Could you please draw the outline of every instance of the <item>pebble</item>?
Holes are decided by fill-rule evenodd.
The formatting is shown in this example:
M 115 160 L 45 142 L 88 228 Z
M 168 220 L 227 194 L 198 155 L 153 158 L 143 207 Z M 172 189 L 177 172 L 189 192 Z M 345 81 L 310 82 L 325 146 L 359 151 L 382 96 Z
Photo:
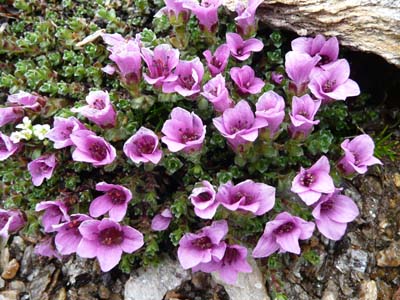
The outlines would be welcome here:
M 0 300 L 17 300 L 19 296 L 19 292 L 17 291 L 2 291 L 4 292 L 0 292 Z
M 7 248 L 5 248 L 1 250 L 0 255 L 0 271 L 2 272 L 7 266 L 10 260 L 10 256 L 9 249 Z
M 19 280 L 17 280 L 10 282 L 10 283 L 8 287 L 11 290 L 15 290 L 20 292 L 21 293 L 25 292 L 26 290 L 25 284 L 24 282 Z
M 359 300 L 377 300 L 378 298 L 378 292 L 376 282 L 372 280 L 368 281 L 366 281 L 361 284 L 361 288 L 360 293 Z
M 395 173 L 397 174 L 394 174 L 394 183 L 396 187 L 400 188 L 400 175 L 399 173 Z
M 399 267 L 400 265 L 400 241 L 397 241 L 392 243 L 389 247 L 379 252 L 376 257 L 378 267 Z
M 16 275 L 18 271 L 20 266 L 19 262 L 16 259 L 12 259 L 3 270 L 1 277 L 6 280 L 10 280 L 14 278 Z
M 100 299 L 109 299 L 110 295 L 110 290 L 105 287 L 106 286 L 100 285 L 98 294 L 99 294 Z
M 329 280 L 326 288 L 325 289 L 321 300 L 337 300 L 338 298 L 338 288 L 335 283 L 331 280 Z
M 64 287 L 62 287 L 57 293 L 55 299 L 56 300 L 65 300 L 67 299 L 67 295 L 66 291 Z

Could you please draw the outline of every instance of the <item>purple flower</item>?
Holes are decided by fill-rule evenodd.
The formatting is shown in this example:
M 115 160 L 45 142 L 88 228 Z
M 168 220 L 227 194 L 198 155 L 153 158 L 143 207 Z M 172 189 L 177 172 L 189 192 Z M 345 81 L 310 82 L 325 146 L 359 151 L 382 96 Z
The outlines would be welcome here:
M 112 49 L 112 47 L 117 47 L 128 41 L 128 40 L 123 37 L 119 34 L 117 33 L 111 34 L 103 33 L 101 36 L 106 44 L 112 46 L 110 49 Z
M 186 2 L 182 0 L 164 0 L 166 7 L 163 8 L 159 11 L 158 11 L 154 17 L 159 17 L 163 14 L 167 15 L 169 17 L 170 23 L 174 25 L 176 24 L 181 25 L 187 22 L 189 18 L 190 14 L 190 11 L 184 8 L 183 9 L 183 4 Z
M 116 122 L 116 112 L 114 108 L 111 103 L 108 92 L 98 91 L 93 91 L 85 98 L 88 105 L 77 108 L 72 108 L 71 111 L 80 113 L 91 121 L 98 125 L 102 127 L 114 127 Z
M 318 34 L 315 38 L 311 38 L 301 37 L 297 38 L 291 42 L 291 46 L 293 51 L 301 53 L 306 53 L 313 57 L 317 55 L 321 57 L 321 60 L 319 61 L 319 65 L 325 65 L 332 62 L 337 60 L 339 52 L 339 44 L 337 38 L 333 37 L 327 40 L 325 38 L 323 35 Z
M 239 211 L 250 212 L 256 215 L 262 215 L 271 210 L 275 203 L 275 188 L 263 183 L 257 183 L 251 180 L 247 180 L 235 185 L 230 181 L 220 186 L 215 199 L 226 208 L 232 211 Z
M 143 59 L 147 65 L 148 69 L 148 74 L 144 73 L 144 78 L 149 84 L 153 85 L 158 88 L 165 82 L 174 82 L 178 77 L 172 72 L 174 68 L 178 65 L 179 61 L 179 50 L 173 49 L 170 45 L 166 44 L 162 44 L 155 47 L 154 51 L 146 48 L 142 48 L 142 55 Z
M 212 77 L 214 77 L 224 71 L 228 63 L 229 58 L 230 54 L 230 50 L 227 44 L 221 44 L 216 50 L 214 54 L 212 54 L 210 50 L 203 51 L 203 55 L 207 61 L 207 65 L 210 71 Z
M 158 136 L 151 130 L 144 127 L 141 127 L 135 134 L 126 141 L 124 145 L 123 150 L 126 156 L 130 158 L 133 162 L 138 164 L 142 162 L 145 163 L 151 162 L 154 164 L 156 164 L 161 160 L 162 152 L 159 148 Z
M 273 137 L 278 130 L 280 125 L 283 121 L 285 114 L 285 103 L 283 98 L 278 94 L 272 91 L 268 91 L 261 96 L 258 100 L 256 104 L 256 110 L 255 114 L 257 117 L 264 118 L 268 123 L 267 127 L 270 133 L 270 137 Z
M 288 76 L 292 81 L 289 86 L 291 90 L 293 90 L 296 95 L 302 95 L 306 90 L 308 84 L 310 80 L 310 76 L 311 72 L 320 60 L 319 56 L 312 57 L 306 53 L 300 53 L 293 51 L 289 51 L 285 56 L 285 70 Z
M 219 112 L 224 112 L 228 108 L 234 107 L 234 102 L 230 99 L 228 90 L 225 84 L 225 78 L 220 74 L 219 74 L 207 82 L 203 87 L 203 91 L 201 94 L 210 102 L 211 102 L 215 110 Z
M 127 210 L 128 204 L 132 198 L 132 195 L 130 190 L 120 185 L 109 184 L 105 182 L 101 182 L 96 184 L 96 190 L 98 191 L 105 192 L 105 194 L 94 199 L 91 203 L 89 209 L 90 215 L 93 217 L 98 217 L 107 213 L 108 212 L 111 220 L 118 222 L 122 220 L 126 214 Z
M 299 240 L 305 240 L 311 237 L 315 228 L 315 223 L 305 221 L 301 218 L 293 216 L 287 212 L 283 212 L 278 214 L 274 220 L 267 223 L 264 232 L 253 251 L 253 257 L 258 258 L 270 256 L 270 255 L 279 250 L 279 253 L 291 252 L 290 253 L 300 254 L 301 250 L 299 244 Z
M 252 268 L 247 261 L 247 250 L 245 247 L 238 245 L 227 245 L 223 258 L 218 262 L 214 262 L 216 270 L 220 276 L 226 283 L 231 284 L 235 284 L 239 272 L 249 273 L 252 272 Z
M 0 127 L 1 127 L 10 123 L 14 123 L 21 120 L 24 115 L 24 111 L 23 111 L 22 107 L 3 107 L 5 108 L 0 108 Z
M 348 97 L 356 96 L 360 94 L 360 90 L 358 85 L 354 80 L 349 79 L 350 73 L 350 68 L 348 63 L 346 59 L 341 59 L 326 66 L 322 69 L 317 69 L 313 72 L 311 80 L 308 86 L 311 91 L 316 98 L 322 99 L 326 102 L 333 100 L 344 100 Z
M 54 148 L 59 149 L 67 147 L 74 144 L 70 138 L 71 133 L 78 130 L 85 130 L 86 128 L 79 120 L 74 117 L 64 118 L 59 117 L 55 117 L 54 119 L 53 128 L 45 135 L 48 139 L 54 142 Z
M 169 208 L 165 208 L 160 214 L 155 215 L 153 219 L 152 218 L 151 229 L 154 231 L 162 231 L 167 229 L 168 228 L 173 217 L 173 216 Z
M 176 106 L 171 113 L 171 119 L 166 121 L 163 126 L 162 132 L 165 136 L 162 137 L 162 142 L 166 144 L 168 148 L 171 152 L 177 152 L 182 150 L 186 152 L 197 151 L 201 149 L 206 133 L 206 126 L 204 126 L 202 120 L 194 112 L 190 113 L 186 110 Z
M 88 220 L 83 222 L 79 227 L 82 238 L 77 248 L 76 253 L 80 256 L 86 258 L 92 258 L 97 257 L 100 267 L 103 272 L 108 272 L 118 264 L 121 258 L 123 252 L 132 253 L 142 247 L 144 243 L 142 233 L 135 229 L 129 226 L 123 226 L 114 221 L 107 219 L 102 219 L 101 221 L 95 220 Z
M 255 38 L 251 38 L 247 40 L 243 40 L 239 34 L 233 33 L 226 33 L 226 42 L 228 46 L 233 57 L 241 61 L 243 61 L 249 58 L 252 52 L 258 52 L 262 50 L 264 46 L 262 42 Z
M 7 242 L 10 233 L 14 233 L 18 231 L 23 227 L 24 227 L 26 223 L 26 219 L 24 215 L 18 210 L 5 210 L 0 208 L 0 239 L 1 237 L 0 245 L 1 245 Z
M 256 27 L 255 14 L 258 7 L 262 2 L 262 0 L 247 0 L 247 6 L 243 5 L 242 1 L 238 1 L 237 4 L 236 11 L 238 15 L 235 19 L 237 27 L 237 31 L 243 36 L 250 36 L 256 31 Z
M 109 75 L 113 75 L 116 71 L 116 68 L 113 66 L 109 64 L 104 67 L 100 69 L 102 70 L 102 71 Z
M 141 56 L 140 47 L 138 41 L 131 39 L 121 42 L 117 41 L 110 50 L 112 54 L 108 57 L 118 66 L 119 72 L 124 83 L 128 85 L 136 84 L 140 82 L 141 76 L 141 66 L 142 68 L 141 60 Z
M 8 158 L 20 149 L 22 145 L 21 143 L 15 143 L 6 135 L 0 132 L 0 161 L 6 160 Z
M 291 124 L 289 128 L 290 136 L 294 137 L 302 135 L 305 137 L 312 131 L 314 125 L 319 124 L 320 120 L 314 120 L 315 115 L 317 112 L 321 104 L 321 100 L 314 100 L 307 94 L 300 97 L 294 96 L 292 100 L 292 110 L 289 115 L 291 120 Z
M 341 143 L 341 148 L 344 150 L 345 154 L 341 159 L 338 164 L 341 171 L 343 171 L 347 176 L 355 172 L 362 174 L 366 173 L 369 166 L 376 164 L 383 164 L 380 160 L 373 156 L 375 147 L 374 142 L 370 136 L 366 134 L 358 136 L 351 140 L 347 139 Z
M 198 57 L 190 61 L 180 61 L 176 68 L 174 73 L 177 77 L 176 81 L 170 82 L 164 82 L 162 90 L 165 93 L 171 93 L 176 92 L 184 97 L 189 98 L 187 97 L 193 98 L 200 93 L 201 87 L 201 83 L 204 73 L 204 68 Z
M 329 174 L 330 170 L 329 162 L 326 156 L 322 156 L 315 164 L 308 169 L 301 168 L 300 173 L 293 179 L 292 184 L 291 191 L 298 194 L 298 195 L 307 205 L 311 205 L 317 202 L 320 198 L 323 193 L 330 194 L 328 193 L 333 193 L 335 189 L 333 181 Z
M 189 269 L 195 267 L 201 267 L 201 264 L 205 264 L 210 263 L 213 259 L 218 261 L 222 259 L 225 253 L 226 247 L 226 243 L 222 241 L 228 231 L 228 226 L 225 220 L 215 221 L 210 225 L 212 226 L 203 227 L 200 232 L 195 234 L 191 233 L 184 234 L 179 243 L 178 254 L 178 258 L 181 265 L 185 269 Z
M 315 219 L 315 222 L 319 231 L 326 237 L 332 240 L 340 240 L 345 233 L 347 227 L 347 223 L 352 222 L 359 214 L 359 210 L 356 204 L 349 197 L 340 194 L 341 189 L 337 189 L 332 193 L 327 195 L 323 195 L 319 201 L 316 204 L 312 213 Z
M 54 230 L 57 231 L 55 238 L 55 245 L 58 251 L 62 255 L 68 255 L 76 252 L 79 244 L 82 238 L 82 236 L 78 228 L 82 222 L 92 219 L 88 216 L 83 214 L 73 214 L 68 222 L 53 226 Z
M 34 249 L 34 254 L 45 257 L 52 258 L 56 258 L 60 260 L 62 259 L 62 257 L 58 251 L 56 249 L 54 243 L 54 238 L 52 237 L 45 237 L 40 243 L 36 244 L 36 245 Z
M 54 201 L 43 201 L 37 204 L 35 210 L 40 211 L 44 210 L 45 211 L 42 217 L 42 223 L 45 232 L 55 232 L 53 225 L 57 225 L 62 222 L 65 222 L 71 220 L 67 212 L 68 208 L 65 203 L 60 200 Z
M 114 147 L 101 137 L 97 137 L 95 133 L 88 130 L 77 130 L 70 135 L 70 138 L 76 148 L 72 154 L 73 161 L 86 162 L 91 163 L 95 166 L 100 166 L 110 164 L 113 162 L 116 157 L 116 151 Z
M 238 89 L 239 94 L 244 96 L 250 94 L 257 94 L 261 91 L 265 84 L 263 80 L 257 77 L 255 77 L 255 73 L 253 69 L 246 65 L 240 68 L 236 67 L 231 68 L 230 73 L 232 79 L 235 83 Z
M 274 84 L 279 85 L 281 84 L 284 78 L 285 77 L 281 74 L 274 71 L 271 74 L 271 79 Z
M 194 207 L 195 214 L 199 217 L 205 219 L 212 219 L 214 216 L 219 205 L 215 197 L 216 193 L 213 187 L 210 182 L 205 180 L 200 183 L 202 184 L 195 187 L 189 197 Z
M 214 32 L 216 31 L 218 23 L 218 8 L 221 6 L 222 2 L 221 0 L 201 0 L 200 4 L 197 0 L 188 0 L 183 2 L 183 7 L 189 9 L 197 18 L 199 22 L 200 27 L 203 31 Z
M 46 154 L 28 163 L 28 169 L 31 175 L 32 179 L 33 185 L 38 186 L 39 186 L 43 183 L 44 179 L 50 179 L 53 173 L 54 169 L 56 165 L 56 161 L 55 154 Z
M 23 108 L 27 108 L 36 111 L 40 110 L 43 101 L 38 101 L 40 100 L 38 96 L 22 91 L 18 92 L 20 93 L 9 95 L 7 99 L 7 102 L 17 106 L 19 106 Z
M 256 140 L 258 136 L 258 129 L 267 126 L 268 124 L 266 120 L 255 116 L 251 109 L 249 104 L 245 100 L 241 100 L 236 104 L 234 108 L 227 108 L 221 116 L 213 119 L 213 123 L 220 133 L 224 136 L 235 151 L 241 150 L 242 146 L 243 145 Z

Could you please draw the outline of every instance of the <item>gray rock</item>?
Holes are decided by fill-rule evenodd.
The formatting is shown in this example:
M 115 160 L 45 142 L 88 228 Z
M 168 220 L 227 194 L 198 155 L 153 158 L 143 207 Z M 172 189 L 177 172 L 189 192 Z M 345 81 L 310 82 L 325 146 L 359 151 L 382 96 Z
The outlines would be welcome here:
M 338 298 L 338 288 L 336 284 L 335 284 L 333 280 L 329 280 L 326 288 L 324 291 L 322 298 L 322 300 L 337 300 Z
M 32 246 L 28 246 L 27 248 L 26 246 L 21 263 L 20 272 L 21 276 L 25 276 L 29 275 L 32 271 L 33 270 L 32 266 L 33 266 L 34 247 Z
M 3 248 L 0 253 L 0 271 L 3 272 L 7 266 L 10 260 L 10 253 L 8 248 Z
M 378 298 L 378 292 L 376 282 L 372 280 L 364 282 L 361 285 L 359 300 L 377 300 Z
M 228 294 L 231 300 L 242 300 L 251 298 L 253 300 L 268 300 L 270 299 L 267 293 L 263 276 L 254 259 L 248 257 L 248 261 L 254 270 L 250 273 L 239 273 L 237 283 L 233 285 L 227 284 L 219 278 L 218 274 L 213 273 L 212 276 L 215 281 L 223 286 Z
M 335 267 L 342 273 L 347 273 L 354 270 L 355 271 L 364 273 L 367 267 L 368 263 L 368 253 L 362 250 L 357 250 L 351 249 L 351 250 L 344 254 L 339 257 L 338 258 L 335 264 Z
M 62 270 L 63 274 L 69 278 L 69 282 L 73 285 L 75 284 L 78 276 L 87 273 L 91 273 L 93 264 L 93 260 L 85 259 L 77 256 L 75 257 L 71 257 L 67 263 L 63 264 Z
M 53 272 L 55 271 L 55 266 L 52 264 L 48 264 L 44 267 L 39 269 L 35 269 L 35 271 L 30 274 L 30 278 L 29 278 L 31 282 L 29 283 L 28 287 L 29 293 L 30 291 L 31 300 L 43 300 L 47 297 L 46 290 L 51 281 Z
M 0 300 L 17 300 L 19 295 L 19 292 L 17 291 L 2 291 L 4 292 L 0 292 Z
M 137 274 L 132 274 L 125 285 L 124 298 L 126 300 L 162 300 L 166 292 L 179 286 L 182 282 L 190 279 L 190 273 L 182 268 L 179 263 L 168 258 L 166 258 L 156 267 L 150 267 L 146 269 L 142 268 L 138 270 Z
M 15 290 L 20 292 L 21 293 L 25 292 L 26 290 L 25 283 L 19 280 L 17 280 L 10 282 L 10 283 L 8 287 L 11 290 Z
M 0 289 L 4 288 L 5 284 L 5 282 L 0 276 Z
M 377 260 L 377 265 L 381 267 L 396 267 L 400 266 L 400 241 L 396 241 L 398 242 L 393 242 L 388 248 L 383 250 L 378 253 L 376 258 Z

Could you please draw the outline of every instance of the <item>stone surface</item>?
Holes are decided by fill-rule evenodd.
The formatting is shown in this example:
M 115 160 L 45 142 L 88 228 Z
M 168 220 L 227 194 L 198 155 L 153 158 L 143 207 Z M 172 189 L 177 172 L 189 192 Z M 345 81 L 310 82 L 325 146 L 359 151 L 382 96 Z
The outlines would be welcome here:
M 324 1 L 316 0 L 265 0 L 257 12 L 263 22 L 278 28 L 282 28 L 294 31 L 301 36 L 315 35 L 319 33 L 329 36 L 336 36 L 339 38 L 341 45 L 349 46 L 356 49 L 377 54 L 385 58 L 387 61 L 400 67 L 400 1 L 396 0 L 328 0 Z
M 388 248 L 383 250 L 378 253 L 376 258 L 377 262 L 377 265 L 381 267 L 396 267 L 400 266 L 400 241 L 396 241 L 398 242 L 393 242 Z
M 254 259 L 248 257 L 248 260 L 253 269 L 252 273 L 239 273 L 238 279 L 236 285 L 231 285 L 227 284 L 219 278 L 218 274 L 212 274 L 213 279 L 224 287 L 229 296 L 231 300 L 238 300 L 249 299 L 250 294 L 252 300 L 270 300 L 265 287 L 265 282 L 263 276 Z
M 179 263 L 168 258 L 164 258 L 157 267 L 150 267 L 146 269 L 139 269 L 137 274 L 133 274 L 125 284 L 124 299 L 127 300 L 162 300 L 166 292 L 176 287 L 186 280 L 190 279 L 190 273 L 182 268 Z
M 1 275 L 2 278 L 6 280 L 10 280 L 14 278 L 16 275 L 18 271 L 20 266 L 19 262 L 15 259 L 12 259 L 5 267 Z
M 375 281 L 371 280 L 372 281 L 368 281 L 364 282 L 361 284 L 360 295 L 359 299 L 362 300 L 377 300 L 378 298 L 378 293 L 377 286 Z
M 337 300 L 338 298 L 338 288 L 335 283 L 331 280 L 329 280 L 327 286 L 324 291 L 323 295 L 322 300 Z
M 17 300 L 19 295 L 19 292 L 17 291 L 2 291 L 4 292 L 0 292 L 0 300 Z

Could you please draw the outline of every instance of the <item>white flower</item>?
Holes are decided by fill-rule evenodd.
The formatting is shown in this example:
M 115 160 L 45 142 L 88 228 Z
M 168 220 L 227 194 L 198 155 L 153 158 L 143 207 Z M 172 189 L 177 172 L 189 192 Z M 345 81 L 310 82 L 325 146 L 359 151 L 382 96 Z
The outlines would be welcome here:
M 16 128 L 21 129 L 31 130 L 32 128 L 32 124 L 31 120 L 27 117 L 25 116 L 23 119 L 23 123 L 17 125 Z
M 24 139 L 25 140 L 30 140 L 32 137 L 32 131 L 29 129 L 23 129 L 23 130 L 15 132 L 12 133 L 10 137 L 11 140 L 15 143 L 17 143 Z
M 33 126 L 33 135 L 37 137 L 39 140 L 43 140 L 47 137 L 45 136 L 50 130 L 50 125 L 46 124 L 42 125 L 40 124 L 38 124 Z

